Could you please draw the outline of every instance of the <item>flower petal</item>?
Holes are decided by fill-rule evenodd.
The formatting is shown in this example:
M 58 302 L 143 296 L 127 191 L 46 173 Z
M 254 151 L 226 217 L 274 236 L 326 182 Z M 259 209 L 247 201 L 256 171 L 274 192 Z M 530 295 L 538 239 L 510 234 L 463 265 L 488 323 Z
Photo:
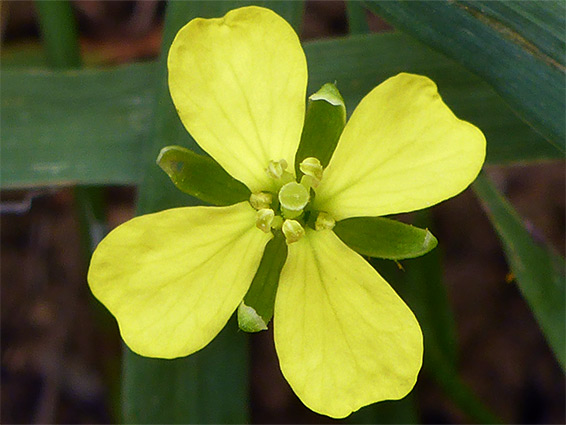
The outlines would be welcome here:
M 264 170 L 270 160 L 285 159 L 292 170 L 304 120 L 307 77 L 306 59 L 296 33 L 285 20 L 269 9 L 251 6 L 233 10 L 218 19 L 194 19 L 179 31 L 169 51 L 168 63 L 170 92 L 183 124 L 203 149 L 209 153 L 232 176 L 246 184 L 252 192 L 269 189 L 271 182 Z
M 255 228 L 255 211 L 246 201 L 229 207 L 189 207 L 172 209 L 135 218 L 114 229 L 98 246 L 92 258 L 88 275 L 89 284 L 93 293 L 117 319 L 123 339 L 134 352 L 149 357 L 172 358 L 188 355 L 206 346 L 224 326 L 243 298 L 255 274 L 265 246 L 272 236 Z
M 444 103 L 438 94 L 436 84 L 426 77 L 403 73 L 387 80 L 371 91 L 359 104 L 346 126 L 317 192 L 316 208 L 330 213 L 336 220 L 359 216 L 378 216 L 411 211 L 428 207 L 456 195 L 462 191 L 474 180 L 482 166 L 485 156 L 485 137 L 479 129 L 467 122 L 458 119 Z
M 413 388 L 422 363 L 423 345 L 421 329 L 412 312 L 387 283 L 364 259 L 348 247 L 331 230 L 315 231 L 308 229 L 304 239 L 289 245 L 287 261 L 282 271 L 275 304 L 274 331 L 276 348 L 283 374 L 299 398 L 312 410 L 336 418 L 342 418 L 364 406 L 377 401 L 402 398 Z

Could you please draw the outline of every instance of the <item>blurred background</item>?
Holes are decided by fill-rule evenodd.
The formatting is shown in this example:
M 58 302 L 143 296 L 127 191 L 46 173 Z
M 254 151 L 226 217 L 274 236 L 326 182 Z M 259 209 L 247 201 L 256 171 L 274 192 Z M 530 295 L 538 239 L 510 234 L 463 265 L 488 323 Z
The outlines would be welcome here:
M 120 421 L 120 367 L 122 346 L 114 320 L 90 294 L 85 278 L 87 265 L 72 188 L 37 188 L 31 191 L 1 191 L 1 423 L 111 423 Z M 507 423 L 564 423 L 566 419 L 564 375 L 511 276 L 497 236 L 471 190 L 433 208 L 433 232 L 439 240 L 439 250 L 443 254 L 444 280 L 456 320 L 460 357 L 459 372 L 479 398 Z M 75 1 L 71 2 L 79 25 L 80 45 L 85 65 L 97 67 L 155 59 L 159 54 L 165 5 L 162 1 Z M 563 256 L 565 249 L 565 172 L 563 163 L 543 163 L 528 166 L 490 167 L 488 172 L 528 224 L 532 234 L 547 241 Z M 251 336 L 251 418 L 254 423 L 323 423 L 331 420 L 312 413 L 301 404 L 281 377 L 270 331 Z M 45 66 L 34 2 L 29 1 L 1 1 L 2 66 Z M 414 393 L 421 421 L 425 423 L 465 423 L 471 421 L 427 374 L 421 374 Z M 343 36 L 348 33 L 345 3 L 338 1 L 306 1 L 301 40 Z M 136 195 L 135 187 L 106 187 L 102 194 L 106 206 L 104 212 L 111 229 L 134 215 Z M 376 16 L 368 15 L 371 31 L 392 31 L 392 27 Z

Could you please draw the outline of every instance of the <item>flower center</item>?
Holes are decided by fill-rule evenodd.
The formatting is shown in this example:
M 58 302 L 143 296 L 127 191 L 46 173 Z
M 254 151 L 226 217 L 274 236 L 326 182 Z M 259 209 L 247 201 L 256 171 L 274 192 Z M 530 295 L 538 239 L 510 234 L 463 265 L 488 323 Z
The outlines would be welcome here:
M 332 229 L 336 221 L 327 213 L 312 210 L 310 203 L 312 191 L 316 190 L 323 176 L 323 168 L 318 158 L 310 157 L 302 161 L 298 168 L 303 174 L 299 182 L 295 181 L 294 176 L 286 170 L 288 165 L 286 160 L 270 161 L 266 168 L 266 172 L 275 182 L 274 187 L 278 188 L 277 193 L 263 192 L 253 193 L 250 198 L 250 204 L 257 210 L 256 225 L 259 229 L 267 233 L 275 229 L 282 232 L 286 236 L 287 245 L 296 242 L 302 238 L 305 233 L 304 227 L 308 225 L 316 230 Z

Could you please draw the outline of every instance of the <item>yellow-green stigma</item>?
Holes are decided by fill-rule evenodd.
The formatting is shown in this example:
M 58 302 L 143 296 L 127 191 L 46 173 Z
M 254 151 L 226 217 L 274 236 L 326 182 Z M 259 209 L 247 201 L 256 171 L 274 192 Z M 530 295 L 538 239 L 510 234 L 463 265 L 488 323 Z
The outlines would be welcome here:
M 278 196 L 280 202 L 282 214 L 286 218 L 294 218 L 299 216 L 302 212 L 305 206 L 309 203 L 310 197 L 308 190 L 302 185 L 296 182 L 291 182 L 284 185 L 280 190 Z

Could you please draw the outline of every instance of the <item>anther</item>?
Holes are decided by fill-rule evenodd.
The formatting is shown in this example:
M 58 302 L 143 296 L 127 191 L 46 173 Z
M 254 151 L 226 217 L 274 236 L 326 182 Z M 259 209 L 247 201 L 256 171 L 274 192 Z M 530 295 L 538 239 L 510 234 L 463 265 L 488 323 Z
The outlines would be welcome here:
M 259 192 L 257 193 L 252 193 L 250 197 L 250 203 L 254 209 L 258 210 L 268 208 L 270 207 L 273 200 L 272 194 L 267 192 Z
M 305 233 L 304 229 L 298 221 L 294 220 L 285 220 L 282 226 L 282 230 L 285 236 L 287 244 L 290 244 L 299 241 L 303 237 Z
M 265 169 L 269 176 L 275 179 L 280 179 L 283 175 L 288 165 L 286 160 L 284 159 L 280 159 L 282 160 L 276 161 L 270 160 L 267 168 Z
M 319 212 L 315 224 L 315 228 L 317 231 L 322 230 L 331 230 L 335 225 L 335 219 L 329 214 L 325 212 Z
M 323 176 L 323 168 L 320 162 L 317 158 L 313 157 L 308 157 L 301 162 L 299 166 L 300 170 L 306 175 L 312 177 L 319 182 Z
M 272 209 L 265 208 L 261 209 L 257 212 L 256 219 L 256 227 L 268 234 L 271 230 L 271 226 L 274 220 L 275 214 Z

